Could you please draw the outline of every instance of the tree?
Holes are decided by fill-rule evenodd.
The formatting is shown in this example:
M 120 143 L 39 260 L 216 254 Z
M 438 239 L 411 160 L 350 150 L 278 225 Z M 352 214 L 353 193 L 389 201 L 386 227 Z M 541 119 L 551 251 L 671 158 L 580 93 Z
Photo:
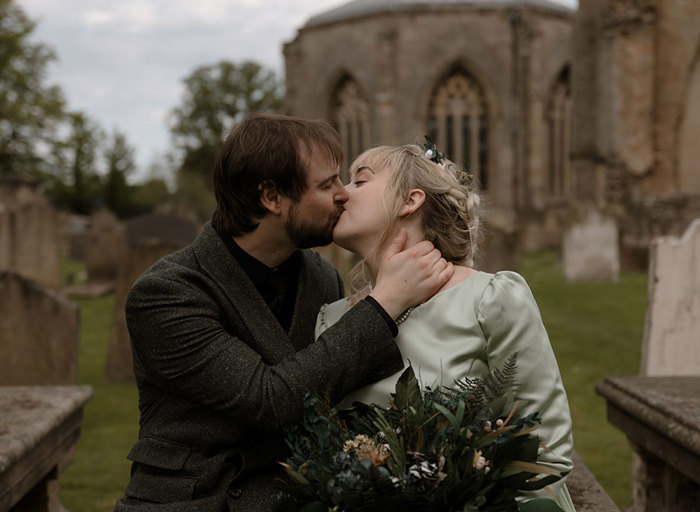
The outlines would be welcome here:
M 51 166 L 54 171 L 47 176 L 47 192 L 56 206 L 80 214 L 90 214 L 101 196 L 101 180 L 96 168 L 97 162 L 97 154 L 103 135 L 101 128 L 85 114 L 80 112 L 74 112 L 66 115 L 67 125 L 64 127 L 69 134 L 62 140 L 55 142 L 52 154 Z
M 222 140 L 226 133 L 250 111 L 278 112 L 282 106 L 282 90 L 281 83 L 273 72 L 264 68 L 260 64 L 249 61 L 237 64 L 226 60 L 215 64 L 198 67 L 184 79 L 185 91 L 181 105 L 171 112 L 170 130 L 176 146 L 182 153 L 181 173 L 193 174 L 203 179 L 209 185 L 211 168 Z
M 104 158 L 107 168 L 104 182 L 103 193 L 104 205 L 121 217 L 128 215 L 131 209 L 130 204 L 130 198 L 131 192 L 127 180 L 135 168 L 133 148 L 129 144 L 125 134 L 114 128 L 104 154 Z
M 52 49 L 41 43 L 30 42 L 29 38 L 35 28 L 35 23 L 31 21 L 13 0 L 0 0 L 0 111 L 2 115 L 0 122 L 0 173 L 13 174 L 28 174 L 36 172 L 43 160 L 41 152 L 53 143 L 57 125 L 63 117 L 64 101 L 61 90 L 56 86 L 49 86 L 45 83 L 47 66 L 55 57 Z

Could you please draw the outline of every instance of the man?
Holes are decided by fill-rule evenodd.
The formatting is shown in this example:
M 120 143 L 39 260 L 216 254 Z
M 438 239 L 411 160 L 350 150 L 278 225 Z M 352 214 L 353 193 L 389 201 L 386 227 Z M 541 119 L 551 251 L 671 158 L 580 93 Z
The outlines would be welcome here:
M 374 291 L 314 343 L 314 327 L 320 306 L 344 296 L 341 276 L 316 253 L 305 248 L 328 244 L 347 197 L 337 171 L 343 154 L 336 133 L 326 122 L 259 114 L 249 116 L 230 132 L 218 157 L 213 176 L 217 207 L 211 222 L 191 245 L 158 261 L 137 280 L 127 299 L 126 314 L 132 345 L 141 416 L 139 438 L 127 457 L 133 461 L 131 479 L 124 496 L 117 503 L 115 511 L 267 511 L 275 508 L 274 478 L 279 475 L 277 462 L 285 459 L 282 428 L 301 420 L 305 392 L 329 393 L 333 399 L 401 369 L 403 364 L 393 339 L 397 331 L 393 318 L 432 295 L 449 277 L 452 269 L 428 243 L 402 250 L 405 239 L 398 238 L 382 263 Z

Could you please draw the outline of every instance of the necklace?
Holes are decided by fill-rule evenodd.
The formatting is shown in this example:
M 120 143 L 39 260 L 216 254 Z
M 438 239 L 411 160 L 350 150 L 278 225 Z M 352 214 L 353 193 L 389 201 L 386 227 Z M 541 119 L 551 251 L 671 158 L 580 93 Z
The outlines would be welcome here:
M 410 307 L 406 310 L 396 319 L 395 324 L 399 325 L 404 322 L 415 308 L 425 303 L 426 302 L 423 302 L 415 306 Z

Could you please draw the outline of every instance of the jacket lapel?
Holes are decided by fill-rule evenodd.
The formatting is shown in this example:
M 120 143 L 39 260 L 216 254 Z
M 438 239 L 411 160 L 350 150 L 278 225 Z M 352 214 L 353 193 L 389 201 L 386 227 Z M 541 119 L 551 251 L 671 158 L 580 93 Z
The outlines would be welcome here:
M 250 280 L 211 225 L 207 223 L 200 235 L 192 244 L 195 255 L 203 271 L 216 282 L 228 299 L 229 305 L 243 322 L 253 338 L 261 354 L 266 361 L 273 364 L 293 354 L 295 350 L 289 337 Z M 294 321 L 298 313 L 295 311 Z
M 300 272 L 294 311 L 289 336 L 292 343 L 296 351 L 300 350 L 309 345 L 314 339 L 315 322 L 319 311 L 323 301 L 318 298 L 322 296 L 319 290 L 312 289 L 312 282 L 319 286 L 320 280 L 313 278 L 314 267 L 308 256 L 307 251 L 302 251 L 303 258 Z

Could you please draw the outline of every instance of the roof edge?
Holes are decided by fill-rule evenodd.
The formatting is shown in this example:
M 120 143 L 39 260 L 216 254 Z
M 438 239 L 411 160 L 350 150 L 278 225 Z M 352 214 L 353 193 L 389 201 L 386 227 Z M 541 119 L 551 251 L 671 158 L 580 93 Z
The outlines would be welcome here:
M 431 12 L 460 9 L 487 10 L 494 10 L 508 8 L 523 8 L 541 10 L 551 12 L 556 14 L 572 16 L 577 12 L 576 8 L 571 7 L 548 0 L 472 0 L 432 1 L 426 0 L 375 2 L 367 2 L 363 0 L 355 0 L 309 18 L 302 28 L 316 27 L 355 19 L 377 14 L 391 14 L 414 11 Z

